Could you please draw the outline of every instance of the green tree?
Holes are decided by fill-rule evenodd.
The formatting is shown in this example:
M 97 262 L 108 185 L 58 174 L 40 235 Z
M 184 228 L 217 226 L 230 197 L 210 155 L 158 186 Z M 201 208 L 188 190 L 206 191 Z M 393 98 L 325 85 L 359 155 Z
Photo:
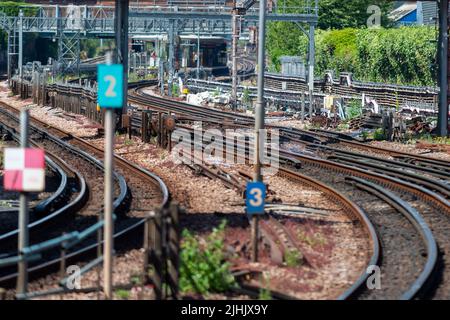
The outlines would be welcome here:
M 316 54 L 315 75 L 322 75 L 327 70 L 333 70 L 337 73 L 345 71 L 353 73 L 355 78 L 359 80 L 402 84 L 421 85 L 435 85 L 436 74 L 435 65 L 436 47 L 433 41 L 436 37 L 436 31 L 433 27 L 421 26 L 410 26 L 397 28 L 349 28 L 330 30 L 317 30 L 315 34 Z M 279 56 L 284 55 L 300 55 L 306 60 L 308 41 L 305 36 L 288 34 L 294 30 L 279 30 L 283 36 L 277 37 L 277 31 L 269 29 L 269 39 L 274 41 L 268 43 L 268 51 L 273 65 L 279 69 Z
M 367 9 L 372 5 L 377 5 L 381 11 L 381 26 L 390 26 L 388 15 L 392 8 L 392 3 L 387 0 L 354 0 L 350 1 L 340 0 L 319 0 L 319 9 L 318 33 L 321 30 L 354 28 L 363 28 L 367 26 L 367 20 L 371 16 L 371 12 L 367 13 Z M 307 37 L 296 24 L 289 22 L 270 22 L 268 25 L 267 40 L 267 45 L 272 64 L 278 71 L 280 67 L 279 57 L 283 55 L 298 55 L 302 56 L 306 59 L 308 44 Z M 304 0 L 286 0 L 278 6 L 286 5 L 286 7 L 300 7 L 304 4 Z M 338 46 L 345 50 L 349 49 L 343 45 Z M 341 63 L 348 63 L 347 58 L 340 62 Z M 350 41 L 344 37 L 341 37 L 342 40 Z M 340 35 L 338 33 L 329 36 Z M 317 41 L 323 40 L 320 37 Z
M 386 0 L 353 0 L 349 1 L 341 0 L 319 0 L 319 18 L 318 27 L 321 29 L 330 29 L 355 28 L 367 26 L 367 20 L 371 15 L 373 13 L 367 13 L 367 9 L 372 5 L 375 5 L 379 7 L 381 11 L 381 26 L 389 26 L 390 23 L 388 18 L 388 14 L 392 9 L 393 2 Z

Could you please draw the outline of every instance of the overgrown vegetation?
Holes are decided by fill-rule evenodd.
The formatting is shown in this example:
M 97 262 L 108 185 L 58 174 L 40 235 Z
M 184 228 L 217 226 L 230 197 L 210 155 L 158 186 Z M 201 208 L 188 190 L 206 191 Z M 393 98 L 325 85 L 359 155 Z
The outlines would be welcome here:
M 126 290 L 123 289 L 119 289 L 115 291 L 115 293 L 119 299 L 126 300 L 130 298 L 130 292 Z
M 337 30 L 317 30 L 315 35 L 316 47 L 316 59 L 315 72 L 316 76 L 323 75 L 325 71 L 332 70 L 337 73 L 344 71 L 353 73 L 356 79 L 364 81 L 383 82 L 400 84 L 423 85 L 435 85 L 435 57 L 436 47 L 433 41 L 436 37 L 436 30 L 432 27 L 424 26 L 406 27 L 383 29 L 385 28 L 348 28 Z M 306 37 L 299 31 L 297 26 L 281 22 L 277 22 L 269 26 L 268 39 L 268 49 L 272 63 L 278 71 L 280 67 L 279 57 L 283 55 L 300 55 L 306 60 L 308 42 Z
M 10 1 L 12 0 L 4 1 L 0 0 L 0 12 L 2 12 L 8 16 L 18 16 L 20 10 L 20 6 L 26 5 L 28 4 L 23 1 Z M 29 8 L 23 8 L 24 17 L 25 16 L 31 16 L 35 14 L 37 10 L 33 8 L 27 7 Z
M 307 244 L 311 247 L 322 246 L 324 246 L 327 242 L 326 238 L 321 234 L 317 232 L 313 234 L 308 234 L 306 231 L 300 230 L 298 234 L 299 240 Z
M 383 129 L 381 128 L 377 128 L 373 133 L 373 139 L 377 141 L 381 141 L 386 139 L 385 133 Z
M 177 82 L 173 82 L 172 85 L 172 96 L 177 97 L 180 95 L 180 88 L 178 83 Z
M 183 232 L 183 240 L 181 245 L 180 266 L 180 290 L 183 292 L 193 292 L 202 294 L 206 294 L 212 292 L 222 292 L 226 291 L 234 285 L 235 281 L 229 269 L 230 265 L 225 259 L 224 240 L 224 232 L 227 221 L 223 221 L 220 226 L 216 228 L 207 236 L 206 240 L 202 241 L 201 238 L 195 236 L 189 231 L 185 229 Z
M 396 28 L 392 28 L 392 23 L 387 17 L 392 8 L 392 1 L 382 0 L 354 0 L 350 1 L 334 0 L 319 0 L 319 20 L 315 35 L 316 51 L 315 76 L 321 76 L 327 70 L 352 72 L 357 80 L 417 85 L 435 85 L 435 58 L 436 46 L 435 42 L 437 34 L 434 27 L 420 26 L 412 26 Z M 279 56 L 288 55 L 302 56 L 306 62 L 308 43 L 308 39 L 296 24 L 287 22 L 270 22 L 268 25 L 267 46 L 271 61 L 268 70 L 280 70 Z M 374 11 L 368 9 L 374 4 L 381 9 L 381 28 L 368 28 L 367 23 Z M 286 6 L 301 6 L 304 0 L 286 0 Z
M 409 143 L 407 144 L 414 144 L 417 142 L 424 142 L 432 144 L 439 144 L 450 145 L 450 137 L 441 137 L 433 136 L 429 133 L 424 133 L 409 139 L 407 142 Z
M 350 120 L 361 115 L 361 108 L 362 110 L 361 102 L 358 100 L 352 100 L 350 101 L 349 101 L 345 109 L 346 119 L 349 120 Z
M 129 82 L 135 82 L 143 80 L 150 80 L 155 79 L 156 75 L 155 73 L 148 73 L 145 75 L 141 75 L 143 76 L 136 74 L 138 73 L 132 72 L 129 75 L 129 79 L 128 77 Z
M 247 106 L 250 106 L 252 101 L 251 97 L 250 96 L 250 91 L 248 87 L 245 87 L 243 91 L 242 98 L 243 103 Z
M 294 267 L 299 266 L 302 262 L 303 256 L 299 250 L 294 249 L 292 250 L 287 250 L 284 256 L 286 266 L 290 267 Z
M 260 286 L 261 288 L 259 294 L 259 300 L 272 300 L 272 298 L 270 288 L 270 281 L 269 277 L 265 277 L 264 275 L 261 275 L 260 280 L 261 285 Z

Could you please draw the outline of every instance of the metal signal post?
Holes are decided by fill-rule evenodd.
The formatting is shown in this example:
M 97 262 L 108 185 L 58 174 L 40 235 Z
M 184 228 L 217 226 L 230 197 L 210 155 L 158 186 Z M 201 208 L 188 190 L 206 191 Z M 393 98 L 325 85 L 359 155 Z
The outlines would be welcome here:
M 105 176 L 104 180 L 105 184 L 104 195 L 104 251 L 103 255 L 104 275 L 104 292 L 106 299 L 112 299 L 112 283 L 113 245 L 114 247 L 113 238 L 114 229 L 113 220 L 113 211 L 114 183 L 113 179 L 114 169 L 114 149 L 115 115 L 114 109 L 121 109 L 123 106 L 123 89 L 124 85 L 123 80 L 124 66 L 119 64 L 111 65 L 111 54 L 107 54 L 106 65 L 99 65 L 97 74 L 98 78 L 98 103 L 102 108 L 106 108 L 105 113 L 105 153 L 104 164 Z
M 28 265 L 26 260 L 23 254 L 23 249 L 28 247 L 29 241 L 29 232 L 28 227 L 29 219 L 28 196 L 27 192 L 20 192 L 19 224 L 18 222 L 19 230 L 19 235 L 18 248 L 19 254 L 22 258 L 18 265 L 17 292 L 17 294 L 24 294 L 27 292 L 28 282 L 28 278 L 27 269 Z M 29 115 L 29 111 L 26 109 L 21 111 L 20 117 L 21 135 L 20 140 L 21 144 L 21 148 L 28 148 L 28 141 Z
M 264 116 L 265 112 L 264 89 L 265 58 L 265 29 L 266 25 L 265 21 L 266 17 L 266 4 L 267 0 L 260 0 L 259 19 L 259 30 L 258 53 L 258 77 L 257 82 L 258 88 L 257 101 L 255 111 L 255 161 L 254 182 L 262 182 L 261 165 L 261 159 L 264 143 L 261 132 L 264 128 Z M 251 234 L 252 242 L 252 261 L 256 262 L 258 259 L 258 215 L 252 215 L 251 226 L 252 230 Z

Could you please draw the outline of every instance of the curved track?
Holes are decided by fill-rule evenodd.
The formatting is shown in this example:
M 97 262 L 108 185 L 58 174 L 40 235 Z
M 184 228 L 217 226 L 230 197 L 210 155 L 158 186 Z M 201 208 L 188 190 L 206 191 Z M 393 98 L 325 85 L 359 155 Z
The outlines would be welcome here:
M 280 135 L 288 142 L 301 142 L 315 148 L 328 148 L 325 144 L 333 143 L 379 154 L 385 154 L 394 157 L 394 161 L 362 154 L 331 155 L 328 159 L 284 150 L 280 150 L 280 158 L 287 157 L 297 159 L 302 165 L 301 172 L 308 176 L 313 176 L 327 185 L 336 187 L 339 192 L 345 194 L 368 213 L 369 217 L 373 218 L 381 238 L 384 255 L 382 269 L 387 269 L 383 276 L 384 282 L 389 284 L 385 291 L 375 291 L 370 294 L 355 296 L 362 298 L 413 298 L 426 292 L 418 289 L 437 277 L 433 270 L 440 269 L 436 266 L 438 254 L 436 248 L 437 241 L 444 252 L 448 251 L 447 247 L 448 231 L 443 232 L 444 226 L 450 228 L 449 220 L 450 208 L 448 197 L 448 186 L 447 181 L 449 166 L 447 162 L 407 153 L 370 146 L 354 141 L 350 141 L 336 135 L 272 126 L 268 126 L 280 130 Z M 134 102 L 153 110 L 173 113 L 177 116 L 188 116 L 214 123 L 218 122 L 252 127 L 254 118 L 244 115 L 190 105 L 147 95 L 138 88 L 130 96 L 130 101 Z M 444 288 L 450 287 L 448 271 L 441 279 L 434 297 L 443 297 Z M 348 176 L 372 184 L 370 189 L 367 185 L 364 192 L 358 191 L 355 183 L 351 185 L 345 181 Z M 393 190 L 386 196 L 390 199 L 388 203 L 369 192 L 380 187 Z M 404 268 L 409 268 L 405 275 L 399 275 L 398 265 L 404 263 Z M 435 234 L 436 240 L 432 239 L 427 229 L 427 223 Z M 386 212 L 381 212 L 371 205 L 376 204 Z M 414 168 L 408 163 L 421 164 L 421 167 Z M 327 151 L 336 151 L 336 147 Z M 398 284 L 396 291 L 394 283 Z M 406 161 L 395 161 L 399 159 Z
M 168 189 L 161 179 L 146 170 L 128 162 L 124 159 L 116 156 L 117 169 L 123 174 L 115 174 L 120 186 L 117 190 L 119 194 L 115 202 L 116 212 L 123 211 L 126 216 L 116 221 L 114 239 L 121 239 L 125 237 L 133 239 L 142 231 L 144 213 L 168 203 L 169 197 Z M 48 125 L 32 117 L 32 131 L 42 140 L 51 140 L 67 147 L 65 156 L 73 161 L 77 161 L 74 156 L 82 154 L 86 160 L 97 167 L 97 171 L 101 172 L 103 166 L 98 158 L 103 158 L 103 151 L 84 140 L 72 136 L 66 132 Z M 75 261 L 80 259 L 88 253 L 93 253 L 102 242 L 98 243 L 92 239 L 76 247 L 74 251 L 68 253 L 66 257 L 69 261 Z M 57 266 L 61 259 L 55 255 L 48 255 L 44 262 L 32 265 L 28 271 L 33 275 L 38 275 Z M 8 105 L 2 102 L 2 113 L 13 121 L 17 121 L 16 110 Z M 12 283 L 16 276 L 15 271 L 1 272 L 0 283 Z M 87 176 L 88 186 L 90 182 L 100 188 L 103 180 L 94 182 L 92 172 L 82 172 Z M 100 211 L 90 210 L 97 223 Z M 95 205 L 99 206 L 103 203 L 100 199 L 91 202 Z M 141 201 L 144 191 L 147 199 Z M 128 181 L 121 177 L 127 176 Z M 118 246 L 122 246 L 119 241 Z

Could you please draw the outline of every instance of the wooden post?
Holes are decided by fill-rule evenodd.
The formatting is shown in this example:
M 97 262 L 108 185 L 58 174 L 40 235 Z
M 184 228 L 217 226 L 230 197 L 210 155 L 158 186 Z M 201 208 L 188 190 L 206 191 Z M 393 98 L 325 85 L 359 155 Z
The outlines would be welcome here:
M 179 262 L 180 240 L 180 234 L 179 221 L 180 209 L 177 203 L 171 203 L 170 208 L 170 222 L 168 247 L 169 248 L 168 263 L 168 275 L 167 279 L 168 285 L 171 290 L 171 295 L 173 299 L 178 299 L 179 289 L 178 291 L 179 273 Z
M 148 114 L 144 111 L 142 111 L 141 122 L 141 138 L 142 142 L 148 142 L 148 136 L 147 138 L 148 132 L 148 118 L 147 120 Z
M 162 293 L 163 274 L 162 261 L 161 235 L 162 219 L 163 210 L 160 209 L 155 216 L 155 218 L 151 220 L 151 233 L 152 239 L 151 248 L 150 263 L 152 263 L 154 267 L 154 272 L 152 275 L 152 280 L 154 287 L 155 295 L 156 299 L 161 300 L 163 296 Z
M 158 146 L 162 147 L 163 145 L 163 116 L 161 112 L 158 112 Z

